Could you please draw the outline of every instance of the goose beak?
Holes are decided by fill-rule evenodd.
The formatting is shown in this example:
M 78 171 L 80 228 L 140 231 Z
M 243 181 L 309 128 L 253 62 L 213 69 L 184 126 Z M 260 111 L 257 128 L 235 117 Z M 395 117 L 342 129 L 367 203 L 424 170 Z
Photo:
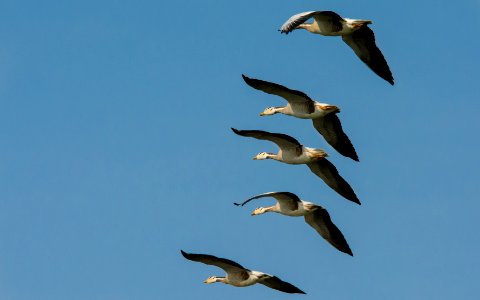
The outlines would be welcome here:
M 265 116 L 264 112 L 262 112 L 261 114 L 260 112 L 260 116 Z

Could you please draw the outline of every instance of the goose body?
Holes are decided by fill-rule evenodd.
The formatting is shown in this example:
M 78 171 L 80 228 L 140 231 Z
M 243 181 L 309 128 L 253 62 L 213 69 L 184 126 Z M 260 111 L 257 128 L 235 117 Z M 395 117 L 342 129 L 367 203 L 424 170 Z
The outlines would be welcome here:
M 260 116 L 272 115 L 278 113 L 279 113 L 299 118 L 304 119 L 312 119 L 321 118 L 331 113 L 335 113 L 340 112 L 339 108 L 335 106 L 325 103 L 321 103 L 314 101 L 313 112 L 306 112 L 301 110 L 289 103 L 285 106 L 281 107 L 273 107 L 267 108 L 264 112 L 260 113 Z
M 277 154 L 267 153 L 263 152 L 266 154 L 260 153 L 258 156 L 254 157 L 254 160 L 259 160 L 264 159 L 263 157 L 269 158 L 289 164 L 305 164 L 316 161 L 328 156 L 328 155 L 324 150 L 307 147 L 304 147 L 303 145 L 293 151 L 289 151 L 287 150 L 283 151 L 280 148 Z
M 270 288 L 278 290 L 287 293 L 293 293 L 306 294 L 303 291 L 291 284 L 282 280 L 275 276 L 262 272 L 250 270 L 233 261 L 227 259 L 205 254 L 197 254 L 187 253 L 181 250 L 181 254 L 187 259 L 193 261 L 204 263 L 204 264 L 216 266 L 224 270 L 226 273 L 226 277 L 213 276 L 208 278 L 203 282 L 209 284 L 219 282 L 238 287 L 245 287 L 253 285 L 257 283 L 262 284 Z
M 327 210 L 321 206 L 307 201 L 302 200 L 295 194 L 288 192 L 270 192 L 254 196 L 246 200 L 242 203 L 233 203 L 238 206 L 243 206 L 252 200 L 267 197 L 274 197 L 277 201 L 276 205 L 265 207 L 259 207 L 254 210 L 251 215 L 253 216 L 263 214 L 269 212 L 273 212 L 288 216 L 297 217 L 303 216 L 306 223 L 316 230 L 327 242 L 340 251 L 352 256 L 354 256 L 347 242 L 342 233 L 338 228 L 331 220 L 330 216 Z
M 354 160 L 359 161 L 356 151 L 350 140 L 343 130 L 340 120 L 337 115 L 340 111 L 337 106 L 318 102 L 313 100 L 307 95 L 301 91 L 293 90 L 279 84 L 257 79 L 250 78 L 244 75 L 242 76 L 245 82 L 251 87 L 258 90 L 284 98 L 287 102 L 287 105 L 282 107 L 270 107 L 265 109 L 259 116 L 265 116 L 279 113 L 303 119 L 311 119 L 314 127 L 325 139 L 329 144 L 341 154 Z
M 254 160 L 272 159 L 281 162 L 289 164 L 306 164 L 314 174 L 321 178 L 327 185 L 345 198 L 360 205 L 360 201 L 351 187 L 340 175 L 334 165 L 325 158 L 329 155 L 322 149 L 305 147 L 292 137 L 281 133 L 274 133 L 258 130 L 239 130 L 232 128 L 232 131 L 238 135 L 246 137 L 251 137 L 262 140 L 267 140 L 276 144 L 279 148 L 278 153 L 274 153 L 262 152 L 253 157 Z
M 394 79 L 387 62 L 382 53 L 375 43 L 375 37 L 374 32 L 367 26 L 373 22 L 369 20 L 343 18 L 333 11 L 310 11 L 297 14 L 291 17 L 284 23 L 280 29 L 281 33 L 287 34 L 297 29 L 304 29 L 312 33 L 327 36 L 341 36 L 343 40 L 368 67 L 379 76 L 394 86 Z M 313 23 L 305 23 L 309 18 L 313 18 Z

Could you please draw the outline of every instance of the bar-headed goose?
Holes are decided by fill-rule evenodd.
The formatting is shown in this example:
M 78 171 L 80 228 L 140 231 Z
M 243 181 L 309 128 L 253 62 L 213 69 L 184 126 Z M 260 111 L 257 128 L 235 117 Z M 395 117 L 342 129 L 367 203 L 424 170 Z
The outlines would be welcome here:
M 379 76 L 394 86 L 394 79 L 389 67 L 382 53 L 376 45 L 374 32 L 367 26 L 373 22 L 369 20 L 363 20 L 343 18 L 333 11 L 310 11 L 297 14 L 293 16 L 284 23 L 280 29 L 281 33 L 287 34 L 296 29 L 305 29 L 309 32 L 326 36 L 342 36 L 343 40 L 368 67 Z M 307 24 L 303 23 L 312 17 L 314 22 Z
M 204 264 L 216 266 L 222 269 L 228 274 L 224 277 L 211 276 L 203 282 L 209 284 L 219 282 L 238 287 L 243 287 L 250 286 L 257 283 L 262 284 L 270 288 L 278 290 L 287 293 L 295 293 L 304 294 L 306 293 L 289 283 L 282 280 L 275 276 L 260 272 L 247 269 L 235 262 L 227 259 L 217 257 L 212 255 L 187 253 L 181 250 L 181 254 L 187 259 L 193 261 L 204 263 Z
M 245 82 L 254 89 L 260 90 L 266 93 L 276 95 L 282 97 L 288 102 L 287 106 L 279 107 L 271 107 L 264 110 L 259 116 L 271 115 L 279 113 L 305 119 L 312 119 L 313 125 L 318 132 L 322 135 L 329 144 L 341 154 L 354 160 L 359 161 L 358 156 L 350 140 L 343 130 L 340 120 L 337 115 L 341 110 L 336 106 L 324 103 L 320 103 L 313 100 L 307 95 L 301 91 L 293 90 L 281 85 L 263 80 L 255 79 L 242 75 Z
M 305 147 L 292 137 L 284 134 L 267 132 L 258 130 L 239 130 L 232 128 L 233 132 L 241 136 L 247 137 L 251 137 L 262 140 L 267 140 L 276 144 L 279 148 L 278 154 L 262 152 L 258 154 L 252 159 L 257 160 L 272 159 L 289 164 L 306 164 L 312 172 L 322 179 L 328 186 L 347 199 L 360 205 L 360 201 L 351 187 L 339 174 L 335 166 L 326 159 L 328 155 L 324 150 L 320 149 Z
M 270 192 L 254 196 L 246 200 L 242 203 L 233 203 L 238 206 L 243 206 L 252 200 L 267 197 L 273 197 L 278 201 L 274 206 L 256 208 L 251 215 L 253 216 L 263 214 L 269 212 L 274 212 L 289 216 L 304 216 L 305 222 L 317 231 L 327 242 L 340 251 L 353 256 L 353 254 L 347 242 L 342 233 L 332 221 L 327 210 L 321 206 L 317 205 L 313 203 L 301 200 L 297 195 L 289 192 Z

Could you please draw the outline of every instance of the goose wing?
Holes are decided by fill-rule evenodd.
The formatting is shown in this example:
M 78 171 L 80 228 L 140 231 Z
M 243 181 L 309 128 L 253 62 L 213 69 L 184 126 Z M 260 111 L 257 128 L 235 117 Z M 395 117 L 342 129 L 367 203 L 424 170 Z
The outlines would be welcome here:
M 339 153 L 356 161 L 359 161 L 358 156 L 349 138 L 344 132 L 342 128 L 341 122 L 336 113 L 331 113 L 321 118 L 312 119 L 313 125 L 316 129 L 334 149 L 336 149 Z
M 331 32 L 337 32 L 342 30 L 343 26 L 341 22 L 344 19 L 334 12 L 330 11 L 310 11 L 297 14 L 291 17 L 281 26 L 280 31 L 282 33 L 288 34 L 299 26 L 309 19 L 313 17 L 317 23 L 322 27 L 322 31 Z
M 250 78 L 244 75 L 242 75 L 245 82 L 251 87 L 255 89 L 260 90 L 266 93 L 276 95 L 281 97 L 288 101 L 291 106 L 294 107 L 294 110 L 304 113 L 313 113 L 315 110 L 315 104 L 313 100 L 307 95 L 301 91 L 293 90 L 281 85 L 274 83 L 262 80 Z
M 298 196 L 292 193 L 288 192 L 269 192 L 261 194 L 260 194 L 250 198 L 246 200 L 242 203 L 233 203 L 238 206 L 243 206 L 249 202 L 255 199 L 257 199 L 265 197 L 271 197 L 275 198 L 278 202 L 282 203 L 282 206 L 286 207 L 291 210 L 297 210 L 298 206 L 301 201 Z
M 310 213 L 304 216 L 306 223 L 312 227 L 326 240 L 333 246 L 340 251 L 348 254 L 354 256 L 348 244 L 341 231 L 337 227 L 331 220 L 330 216 L 327 210 L 322 207 L 317 207 L 319 208 Z
M 333 164 L 326 159 L 321 159 L 321 160 L 307 164 L 311 171 L 322 179 L 327 185 L 345 198 L 358 204 L 361 204 L 358 198 L 353 190 L 349 184 L 341 177 L 336 168 Z
M 392 73 L 381 51 L 376 45 L 374 32 L 367 26 L 364 26 L 350 34 L 342 36 L 343 41 L 350 47 L 351 47 L 357 56 L 374 72 L 392 85 L 394 85 L 394 81 Z
M 252 137 L 261 140 L 266 140 L 270 141 L 274 143 L 283 150 L 287 150 L 296 149 L 302 146 L 296 139 L 290 136 L 284 134 L 276 133 L 272 133 L 264 131 L 258 130 L 238 130 L 232 127 L 232 131 L 238 135 L 246 137 Z
M 307 294 L 301 290 L 293 285 L 278 278 L 278 277 L 266 274 L 265 273 L 258 282 L 259 283 L 264 285 L 270 288 L 278 290 L 286 293 L 290 293 Z
M 202 254 L 197 254 L 187 253 L 181 250 L 181 254 L 187 259 L 193 261 L 204 263 L 204 264 L 216 266 L 222 269 L 227 273 L 244 272 L 247 270 L 239 264 L 231 260 L 226 259 L 217 257 L 212 255 Z

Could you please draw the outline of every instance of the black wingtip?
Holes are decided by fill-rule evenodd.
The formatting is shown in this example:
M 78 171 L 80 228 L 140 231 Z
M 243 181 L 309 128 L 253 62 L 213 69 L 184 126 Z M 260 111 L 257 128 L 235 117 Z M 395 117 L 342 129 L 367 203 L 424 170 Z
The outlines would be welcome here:
M 347 198 L 344 196 L 346 199 L 359 205 L 361 205 L 361 203 L 359 199 L 355 196 L 355 198 L 351 197 Z
M 250 86 L 252 85 L 252 82 L 253 80 L 247 76 L 243 74 L 242 73 L 242 77 L 246 84 Z
M 188 258 L 188 253 L 187 253 L 182 250 L 180 250 L 180 251 L 183 257 L 184 256 L 186 258 Z
M 359 162 L 359 158 L 356 154 L 348 157 L 355 161 L 358 162 Z
M 241 204 L 237 203 L 232 203 L 236 206 L 241 206 Z
M 240 131 L 234 128 L 231 128 L 231 129 L 234 133 L 239 135 L 239 133 Z

